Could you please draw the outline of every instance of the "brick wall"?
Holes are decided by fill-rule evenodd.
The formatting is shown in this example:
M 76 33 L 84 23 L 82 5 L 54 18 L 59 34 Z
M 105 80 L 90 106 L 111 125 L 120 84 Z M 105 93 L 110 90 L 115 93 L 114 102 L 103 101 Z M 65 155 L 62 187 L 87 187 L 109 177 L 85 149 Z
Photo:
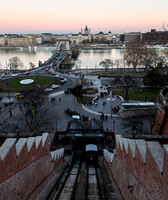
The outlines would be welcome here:
M 155 122 L 152 129 L 152 134 L 159 135 L 157 134 L 165 135 L 163 134 L 168 134 L 168 114 L 164 108 L 160 103 L 158 106 L 157 116 L 156 114 Z
M 0 167 L 0 197 L 3 199 L 7 199 L 11 200 L 16 199 L 33 199 L 37 196 L 52 177 L 55 172 L 62 163 L 64 159 L 64 153 L 63 155 L 64 150 L 57 150 L 51 153 L 49 149 L 48 138 L 48 134 L 43 134 L 43 136 L 34 138 L 32 137 L 27 139 L 21 139 L 16 142 L 15 143 L 16 139 L 7 139 L 4 144 L 0 148 L 0 160 L 1 158 Z M 54 157 L 51 155 L 56 155 Z
M 163 149 L 157 142 L 149 142 L 126 139 L 120 137 L 116 145 L 116 153 L 111 163 L 105 159 L 105 164 L 107 168 L 114 187 L 116 192 L 119 199 L 124 199 L 128 200 L 132 199 L 143 200 L 141 199 L 147 200 L 145 199 L 167 200 L 168 194 L 168 145 L 164 145 Z

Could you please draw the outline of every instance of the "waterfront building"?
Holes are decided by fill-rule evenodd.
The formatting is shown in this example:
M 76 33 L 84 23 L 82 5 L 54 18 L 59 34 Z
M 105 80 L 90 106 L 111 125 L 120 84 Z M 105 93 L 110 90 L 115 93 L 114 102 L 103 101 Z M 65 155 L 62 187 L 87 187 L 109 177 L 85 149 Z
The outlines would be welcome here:
M 36 37 L 36 43 L 37 45 L 41 45 L 42 43 L 42 38 L 43 37 L 40 36 Z
M 31 46 L 35 46 L 36 44 L 36 38 L 37 36 L 36 35 L 28 34 L 29 35 L 24 35 L 24 37 L 29 38 L 29 45 Z
M 89 30 L 86 24 L 85 30 L 84 28 L 84 32 L 82 28 L 81 30 L 82 31 L 77 34 L 71 34 L 73 33 L 69 34 L 68 33 L 68 37 L 70 38 L 71 43 L 78 43 L 76 44 L 86 42 L 91 42 L 92 38 L 91 32 L 89 27 Z
M 52 37 L 52 33 L 42 33 L 42 42 L 45 43 L 51 43 Z
M 113 40 L 114 38 L 110 30 L 108 33 L 103 33 L 102 31 L 97 34 L 94 34 L 93 37 L 93 42 L 96 43 L 113 43 L 114 42 L 115 44 L 116 40 Z
M 20 36 L 18 37 L 11 37 L 7 38 L 7 45 L 10 46 L 17 46 L 15 47 L 22 46 L 29 46 L 30 44 L 30 39 L 27 37 Z
M 155 29 L 151 29 L 151 31 L 146 33 L 143 33 L 142 36 L 142 40 L 145 42 L 155 44 L 168 44 L 168 31 L 158 31 Z
M 142 33 L 140 32 L 127 32 L 125 33 L 120 35 L 120 41 L 123 43 L 131 42 L 132 41 L 136 41 L 134 40 L 139 41 L 140 41 L 142 37 Z
M 4 36 L 0 36 L 0 46 L 5 46 L 6 42 L 6 38 L 5 40 Z

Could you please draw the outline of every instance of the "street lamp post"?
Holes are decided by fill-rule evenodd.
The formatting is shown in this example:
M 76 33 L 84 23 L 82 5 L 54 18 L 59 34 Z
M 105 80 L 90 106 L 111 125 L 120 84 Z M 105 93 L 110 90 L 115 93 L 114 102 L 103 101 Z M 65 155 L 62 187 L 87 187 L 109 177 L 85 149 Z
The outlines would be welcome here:
M 8 96 L 9 102 L 8 106 L 9 104 L 10 117 L 12 117 L 12 113 L 11 106 L 10 98 L 9 85 L 7 81 Z
M 113 106 L 111 104 L 111 117 L 112 119 L 112 114 Z
M 137 133 L 137 129 L 135 125 L 132 127 L 132 132 L 133 138 L 134 140 Z
M 57 131 L 57 120 L 55 121 L 56 125 L 55 123 L 56 127 L 56 133 Z
M 113 131 L 115 131 L 115 120 L 113 120 Z

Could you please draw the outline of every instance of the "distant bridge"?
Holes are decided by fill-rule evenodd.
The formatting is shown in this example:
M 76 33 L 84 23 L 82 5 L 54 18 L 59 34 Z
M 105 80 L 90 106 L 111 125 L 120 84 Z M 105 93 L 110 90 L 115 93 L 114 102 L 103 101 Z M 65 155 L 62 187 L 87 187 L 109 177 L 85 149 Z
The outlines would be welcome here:
M 75 48 L 76 44 L 71 45 L 70 42 L 69 38 L 67 37 L 59 37 L 58 39 L 57 37 L 56 44 L 56 49 L 54 50 L 52 55 L 48 60 L 44 62 L 43 66 L 51 66 L 56 69 L 59 69 L 59 66 L 64 60 L 67 56 L 71 56 L 73 48 Z

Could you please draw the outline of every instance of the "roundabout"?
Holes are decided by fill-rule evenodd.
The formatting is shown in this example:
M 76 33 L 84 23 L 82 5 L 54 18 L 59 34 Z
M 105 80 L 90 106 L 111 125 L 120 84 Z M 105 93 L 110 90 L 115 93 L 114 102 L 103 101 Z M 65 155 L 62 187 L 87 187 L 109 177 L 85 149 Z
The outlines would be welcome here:
M 5 79 L 0 81 L 0 87 L 2 92 L 8 92 L 8 89 L 11 92 L 18 92 L 25 88 L 34 87 L 36 87 L 37 84 L 41 86 L 39 87 L 45 87 L 43 88 L 51 87 L 53 84 L 58 85 L 60 84 L 60 80 L 59 79 L 55 77 L 45 76 L 34 77 L 32 76 L 28 78 L 26 78 L 22 76 L 23 77 L 13 77 L 10 79 Z

